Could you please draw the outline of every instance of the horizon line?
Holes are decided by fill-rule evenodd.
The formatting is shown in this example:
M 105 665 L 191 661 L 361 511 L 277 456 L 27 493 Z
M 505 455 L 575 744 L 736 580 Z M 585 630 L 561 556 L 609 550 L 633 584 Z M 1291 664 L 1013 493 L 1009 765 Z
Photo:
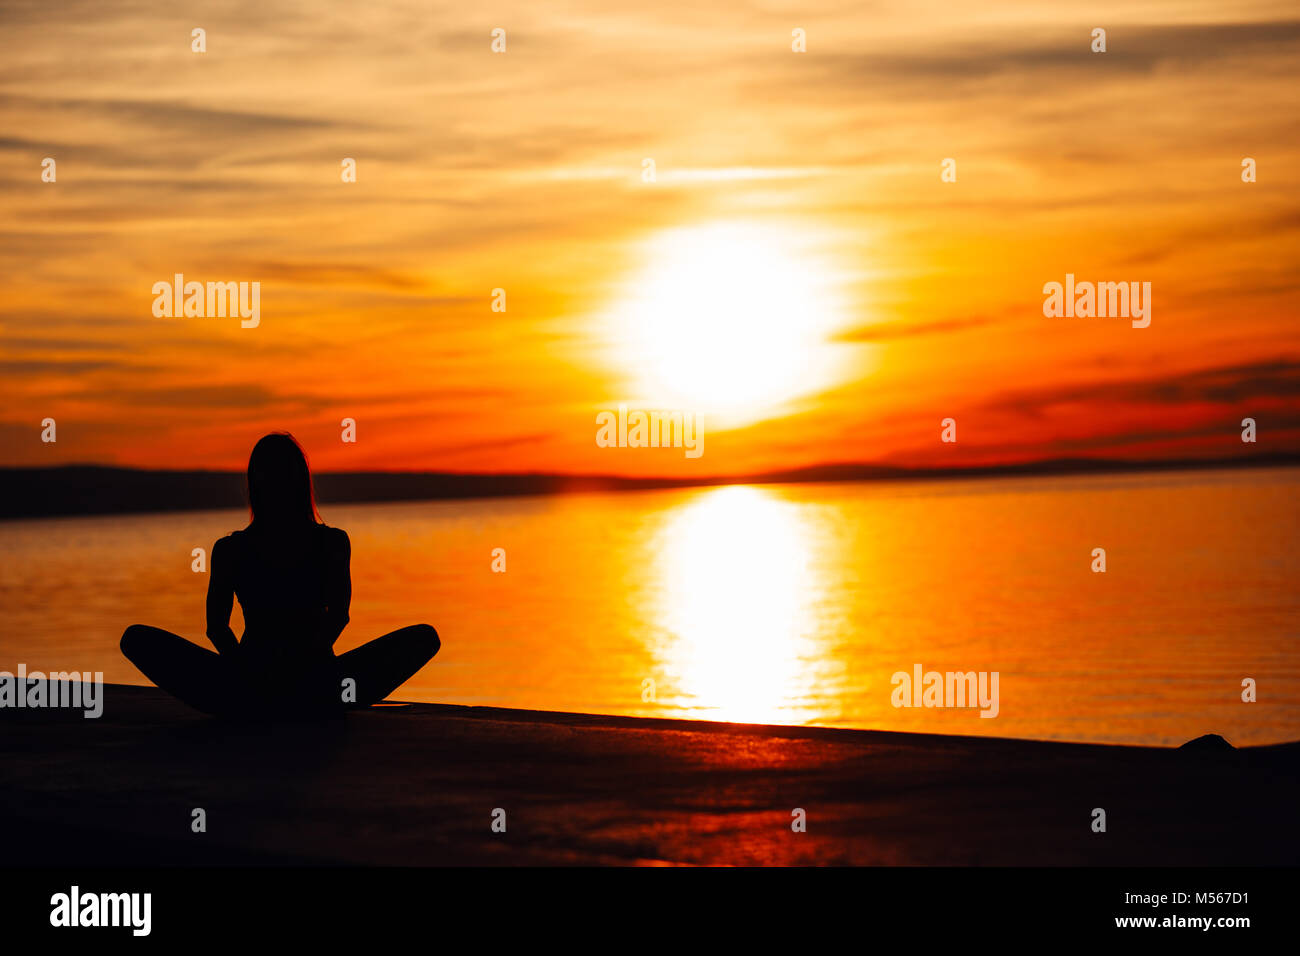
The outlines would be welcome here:
M 1300 465 L 1300 452 L 1274 452 L 1246 457 L 1138 460 L 1102 458 L 1061 458 L 989 465 L 922 467 L 863 462 L 830 463 L 746 474 L 682 477 L 546 472 L 324 471 L 314 473 L 317 495 L 322 505 L 431 500 L 459 500 L 738 485 L 834 483 L 844 481 L 957 480 L 1005 477 L 1028 477 L 1265 468 Z M 246 506 L 243 493 L 244 470 L 162 469 L 88 463 L 72 463 L 46 466 L 0 466 L 0 521 L 63 516 L 211 510 Z

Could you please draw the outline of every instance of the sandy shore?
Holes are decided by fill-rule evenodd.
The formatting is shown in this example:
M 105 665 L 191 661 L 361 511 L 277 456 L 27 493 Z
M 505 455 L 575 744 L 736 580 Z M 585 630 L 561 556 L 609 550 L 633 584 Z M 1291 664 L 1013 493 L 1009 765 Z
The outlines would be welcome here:
M 228 725 L 203 717 L 152 688 L 110 686 L 103 718 L 93 721 L 67 711 L 0 710 L 0 789 L 8 865 L 202 863 L 525 864 L 918 864 L 1095 865 L 1296 864 L 1300 858 L 1300 744 L 1211 752 L 577 715 L 419 704 L 375 708 L 324 724 Z M 1107 833 L 1093 833 L 1090 824 L 1095 806 L 1107 810 Z M 806 810 L 807 832 L 791 832 L 792 809 Z M 191 832 L 194 807 L 206 811 L 207 833 Z M 496 808 L 505 810 L 506 833 L 490 829 Z

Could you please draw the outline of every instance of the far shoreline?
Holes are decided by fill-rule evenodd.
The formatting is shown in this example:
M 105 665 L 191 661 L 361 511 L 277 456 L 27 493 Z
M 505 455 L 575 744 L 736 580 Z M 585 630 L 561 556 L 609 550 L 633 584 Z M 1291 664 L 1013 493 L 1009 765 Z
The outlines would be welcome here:
M 752 474 L 681 478 L 545 473 L 471 473 L 414 471 L 322 472 L 316 475 L 318 500 L 324 505 L 475 499 L 716 487 L 730 485 L 819 484 L 851 482 L 952 481 L 1025 477 L 1090 476 L 1300 467 L 1300 454 L 1280 453 L 1252 457 L 1166 461 L 1133 461 L 1109 459 L 1061 459 L 1000 466 L 949 468 L 911 468 L 859 463 L 825 465 Z M 245 507 L 243 472 L 232 471 L 143 469 L 91 464 L 71 464 L 56 467 L 0 467 L 0 521 L 76 516 L 144 514 L 215 510 Z

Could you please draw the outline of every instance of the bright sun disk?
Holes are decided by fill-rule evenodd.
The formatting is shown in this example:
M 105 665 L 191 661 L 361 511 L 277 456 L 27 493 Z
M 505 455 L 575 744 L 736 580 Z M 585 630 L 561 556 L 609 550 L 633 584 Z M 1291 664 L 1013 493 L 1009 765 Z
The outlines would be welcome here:
M 614 325 L 622 364 L 629 370 L 638 399 L 659 407 L 694 412 L 733 424 L 757 420 L 792 398 L 828 386 L 835 374 L 835 352 L 829 337 L 845 321 L 837 275 L 814 246 L 812 235 L 764 224 L 717 223 L 665 231 L 650 239 L 644 252 L 646 264 L 629 282 Z

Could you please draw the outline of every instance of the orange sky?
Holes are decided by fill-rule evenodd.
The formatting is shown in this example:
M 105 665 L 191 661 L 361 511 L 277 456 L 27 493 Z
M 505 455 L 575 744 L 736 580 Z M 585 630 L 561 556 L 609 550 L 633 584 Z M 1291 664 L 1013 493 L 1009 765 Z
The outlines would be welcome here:
M 261 432 L 288 428 L 304 442 L 317 468 L 551 471 L 669 475 L 724 474 L 843 461 L 974 464 L 1062 456 L 1193 457 L 1300 451 L 1300 346 L 1297 342 L 1300 24 L 1290 3 L 853 4 L 513 2 L 465 11 L 460 3 L 338 3 L 142 4 L 0 5 L 0 282 L 0 465 L 95 461 L 157 467 L 241 468 Z M 699 413 L 706 454 L 596 447 L 595 414 L 619 404 Z M 1149 329 L 1115 318 L 1044 318 L 1042 286 L 1069 273 L 1093 281 L 1150 281 L 1154 305 Z M 155 318 L 151 287 L 179 272 L 191 280 L 261 282 L 261 324 L 244 330 L 236 317 Z M 1257 418 L 1259 444 L 1241 444 L 1239 421 Z M 958 420 L 958 444 L 939 443 L 942 418 Z M 1107 53 L 1090 52 L 1092 28 L 1107 28 Z M 40 442 L 44 417 L 58 421 L 58 443 Z M 342 158 L 358 160 L 358 182 L 341 182 Z M 1240 181 L 1245 156 L 1258 160 L 1258 183 Z M 207 30 L 207 53 L 190 52 L 193 27 Z M 356 444 L 340 441 L 342 418 L 358 421 Z M 57 183 L 40 182 L 45 156 L 57 160 Z M 507 52 L 490 51 L 492 28 L 506 29 Z M 807 31 L 807 53 L 791 52 L 792 29 Z M 940 181 L 943 158 L 956 159 L 957 182 Z M 507 290 L 506 312 L 491 311 L 493 289 Z

